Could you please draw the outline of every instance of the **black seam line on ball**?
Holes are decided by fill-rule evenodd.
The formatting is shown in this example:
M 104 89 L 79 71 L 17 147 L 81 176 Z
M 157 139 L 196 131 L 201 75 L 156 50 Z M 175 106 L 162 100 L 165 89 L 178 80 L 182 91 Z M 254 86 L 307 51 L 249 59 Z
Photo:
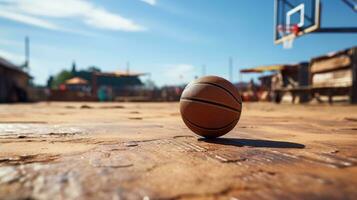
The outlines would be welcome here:
M 217 84 L 208 82 L 198 82 L 195 84 L 206 84 L 218 87 L 224 90 L 230 94 L 239 104 L 242 104 L 242 102 L 237 99 L 230 91 L 223 87 Z
M 183 119 L 186 120 L 191 124 L 199 128 L 208 130 L 215 131 L 220 130 L 226 128 L 230 126 L 236 121 L 237 121 L 236 119 L 231 122 L 228 124 L 222 127 L 218 128 L 209 128 L 198 125 L 197 124 L 192 122 L 186 118 Z
M 194 101 L 200 102 L 203 103 L 210 104 L 226 108 L 235 112 L 241 112 L 241 110 L 235 108 L 222 104 L 214 102 L 201 99 L 193 98 L 192 98 L 185 97 L 181 98 L 181 100 Z
M 223 90 L 229 94 L 231 96 L 241 105 L 242 105 L 242 101 L 239 101 L 230 91 L 223 87 L 217 84 L 208 82 L 198 82 L 194 83 L 190 83 L 185 87 L 188 88 L 196 84 L 208 85 L 215 86 Z

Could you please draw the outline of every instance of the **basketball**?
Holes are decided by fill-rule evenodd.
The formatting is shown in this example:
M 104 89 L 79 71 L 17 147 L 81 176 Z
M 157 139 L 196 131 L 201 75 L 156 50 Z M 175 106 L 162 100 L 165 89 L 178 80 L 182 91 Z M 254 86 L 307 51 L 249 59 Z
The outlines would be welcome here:
M 184 122 L 190 130 L 199 135 L 208 138 L 215 138 L 223 135 L 232 130 L 239 121 L 242 108 L 242 101 L 238 89 L 231 83 L 223 78 L 215 76 L 206 76 L 195 80 L 186 86 L 180 98 L 180 112 Z

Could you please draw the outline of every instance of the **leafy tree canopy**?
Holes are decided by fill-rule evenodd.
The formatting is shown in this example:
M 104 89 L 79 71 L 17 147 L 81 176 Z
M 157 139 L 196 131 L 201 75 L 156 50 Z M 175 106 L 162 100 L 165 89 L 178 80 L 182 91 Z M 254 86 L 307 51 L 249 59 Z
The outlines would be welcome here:
M 58 86 L 62 84 L 67 80 L 73 78 L 73 74 L 70 71 L 66 70 L 62 70 L 62 71 L 52 78 L 51 83 L 48 84 L 54 89 L 60 87 Z
M 100 68 L 96 66 L 89 66 L 87 70 L 90 72 L 101 72 Z

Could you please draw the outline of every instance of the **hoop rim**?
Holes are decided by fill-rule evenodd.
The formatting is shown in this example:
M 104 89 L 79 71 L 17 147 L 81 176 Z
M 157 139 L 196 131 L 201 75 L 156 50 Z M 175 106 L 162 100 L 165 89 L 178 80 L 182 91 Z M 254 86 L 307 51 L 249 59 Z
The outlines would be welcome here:
M 286 25 L 279 24 L 277 27 L 277 31 L 281 34 L 285 34 L 283 33 L 289 34 L 293 33 L 296 37 L 298 35 L 300 31 L 300 26 L 299 28 L 298 24 Z

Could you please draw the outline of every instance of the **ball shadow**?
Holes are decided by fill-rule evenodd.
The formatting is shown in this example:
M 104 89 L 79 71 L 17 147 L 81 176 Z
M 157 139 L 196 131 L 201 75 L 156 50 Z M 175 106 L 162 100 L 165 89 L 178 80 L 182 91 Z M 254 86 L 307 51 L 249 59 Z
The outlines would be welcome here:
M 295 148 L 300 149 L 305 148 L 305 145 L 298 143 L 289 142 L 283 141 L 263 140 L 259 139 L 247 139 L 227 138 L 219 138 L 211 139 L 203 138 L 199 138 L 198 141 L 203 141 L 209 143 L 217 144 L 234 146 L 239 147 L 247 146 L 251 147 L 255 147 L 260 148 L 258 147 L 275 148 Z

